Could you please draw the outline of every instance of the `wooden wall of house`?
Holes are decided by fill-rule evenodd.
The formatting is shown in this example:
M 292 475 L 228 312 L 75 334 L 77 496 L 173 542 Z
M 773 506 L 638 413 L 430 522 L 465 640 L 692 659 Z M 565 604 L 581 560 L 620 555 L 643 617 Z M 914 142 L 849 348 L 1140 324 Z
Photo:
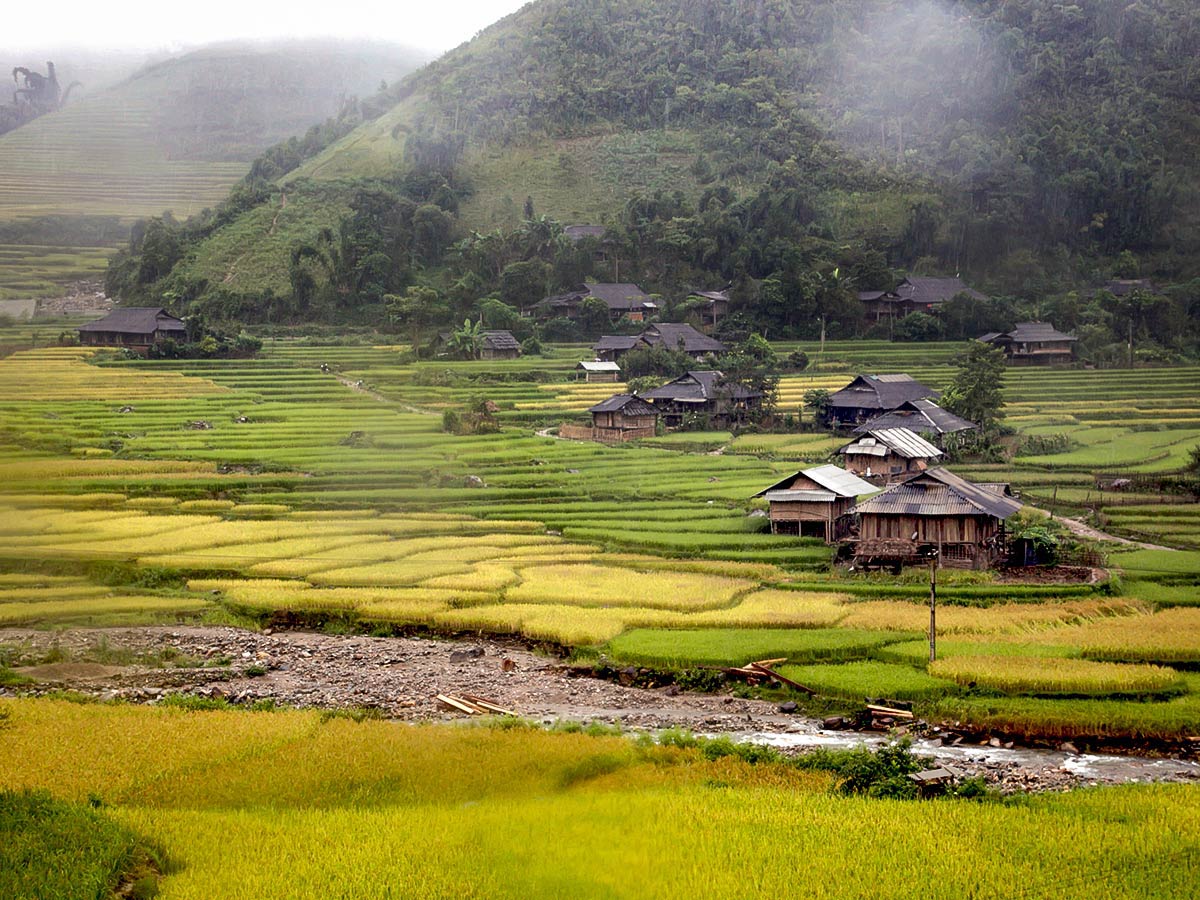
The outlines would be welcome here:
M 960 543 L 979 544 L 999 534 L 1001 524 L 999 520 L 983 516 L 948 516 L 940 517 L 928 516 L 863 514 L 860 518 L 859 536 L 860 540 L 887 539 L 909 540 L 915 531 L 917 543 Z
M 612 429 L 636 429 L 655 428 L 657 417 L 653 415 L 626 416 L 618 412 L 598 412 L 593 414 L 593 426 L 597 428 Z

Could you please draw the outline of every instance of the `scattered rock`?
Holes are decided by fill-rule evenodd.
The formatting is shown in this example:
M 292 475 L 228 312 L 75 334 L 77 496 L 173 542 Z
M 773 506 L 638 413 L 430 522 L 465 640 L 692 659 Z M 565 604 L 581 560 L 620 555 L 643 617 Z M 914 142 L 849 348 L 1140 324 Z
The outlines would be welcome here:
M 778 706 L 779 712 L 788 714 L 795 713 L 799 706 L 793 701 L 786 701 Z
M 484 656 L 486 651 L 481 647 L 469 647 L 471 648 L 458 649 L 451 652 L 450 657 L 450 662 L 455 663 L 467 662 Z
M 1058 749 L 1062 752 L 1078 755 L 1080 752 L 1078 748 L 1071 742 L 1065 742 L 1060 745 Z
M 469 475 L 464 477 L 464 486 L 470 488 L 483 488 L 487 486 L 483 478 L 476 475 Z

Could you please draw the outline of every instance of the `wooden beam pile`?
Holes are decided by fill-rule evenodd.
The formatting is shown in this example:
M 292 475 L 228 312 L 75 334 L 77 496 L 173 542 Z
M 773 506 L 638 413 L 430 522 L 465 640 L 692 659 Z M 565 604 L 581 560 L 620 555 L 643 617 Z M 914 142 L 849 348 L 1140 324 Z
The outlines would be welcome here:
M 489 700 L 470 694 L 454 695 L 440 693 L 436 695 L 436 700 L 445 707 L 472 715 L 500 715 L 516 717 L 517 713 L 500 706 Z

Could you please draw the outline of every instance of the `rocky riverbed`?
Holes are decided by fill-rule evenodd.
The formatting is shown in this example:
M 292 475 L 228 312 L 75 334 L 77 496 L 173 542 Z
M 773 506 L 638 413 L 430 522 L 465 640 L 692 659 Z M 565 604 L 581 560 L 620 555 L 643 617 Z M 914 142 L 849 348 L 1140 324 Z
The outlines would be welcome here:
M 0 643 L 31 683 L 1 691 L 35 695 L 65 688 L 105 699 L 156 704 L 168 692 L 227 699 L 239 705 L 269 700 L 281 705 L 324 708 L 373 707 L 388 717 L 405 721 L 461 720 L 465 715 L 436 700 L 437 694 L 473 695 L 533 720 L 600 721 L 648 731 L 675 726 L 769 744 L 788 752 L 880 742 L 885 736 L 823 729 L 821 721 L 783 712 L 774 703 L 725 695 L 685 692 L 673 685 L 647 689 L 586 676 L 555 659 L 535 654 L 517 642 L 493 639 L 468 642 L 415 638 L 326 635 L 300 631 L 258 632 L 229 627 L 162 626 L 58 631 L 0 629 Z M 1167 760 L 1006 747 L 998 741 L 949 746 L 935 736 L 922 738 L 917 749 L 966 775 L 982 775 L 1005 790 L 1058 790 L 1089 784 L 1200 779 L 1200 765 L 1187 760 Z

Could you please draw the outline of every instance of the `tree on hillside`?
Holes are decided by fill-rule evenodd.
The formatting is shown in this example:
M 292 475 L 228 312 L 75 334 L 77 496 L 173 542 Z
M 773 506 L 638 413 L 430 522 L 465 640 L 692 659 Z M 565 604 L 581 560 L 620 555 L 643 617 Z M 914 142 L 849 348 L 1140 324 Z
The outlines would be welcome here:
M 993 431 L 1003 415 L 1003 381 L 1005 370 L 1005 355 L 1002 349 L 973 340 L 963 353 L 956 358 L 958 370 L 952 381 L 941 396 L 940 405 L 955 414 L 977 423 L 984 434 Z
M 421 332 L 424 327 L 445 315 L 446 308 L 437 291 L 431 288 L 413 285 L 407 288 L 403 295 L 386 294 L 384 298 L 389 319 L 393 323 L 402 327 L 407 326 L 410 330 L 413 349 L 421 346 Z

